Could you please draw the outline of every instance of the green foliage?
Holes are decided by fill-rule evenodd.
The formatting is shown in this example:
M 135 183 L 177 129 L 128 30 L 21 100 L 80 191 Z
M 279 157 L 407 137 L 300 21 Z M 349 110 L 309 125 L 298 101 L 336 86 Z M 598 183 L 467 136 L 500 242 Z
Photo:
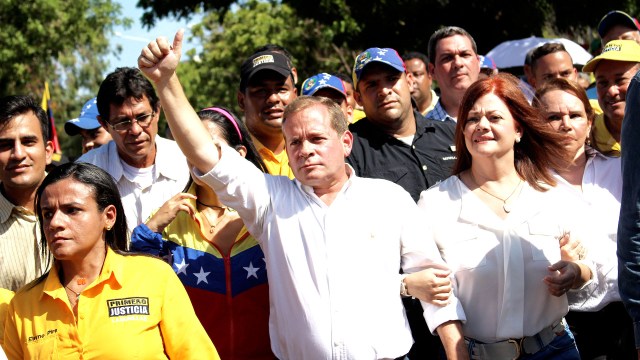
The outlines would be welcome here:
M 443 26 L 454 25 L 463 27 L 473 35 L 478 45 L 480 53 L 485 53 L 502 41 L 532 36 L 564 36 L 587 44 L 598 35 L 593 30 L 602 16 L 612 9 L 619 9 L 637 16 L 638 4 L 632 0 L 565 0 L 561 1 L 545 0 L 520 1 L 502 0 L 469 1 L 465 0 L 377 0 L 320 0 L 310 5 L 309 0 L 282 0 L 282 4 L 295 9 L 300 19 L 310 19 L 325 32 L 331 33 L 331 41 L 341 48 L 348 48 L 355 52 L 372 46 L 393 47 L 401 53 L 411 50 L 418 50 L 426 53 L 428 39 L 433 32 Z M 139 0 L 138 5 L 146 10 L 145 17 L 151 21 L 169 15 L 186 16 L 195 9 L 219 10 L 221 16 L 236 3 L 243 8 L 246 1 L 219 0 L 210 1 L 186 0 L 178 2 L 167 0 Z M 291 26 L 284 30 L 288 35 L 296 30 Z
M 183 0 L 179 1 L 169 0 L 138 0 L 137 7 L 145 9 L 142 18 L 142 23 L 148 27 L 153 26 L 157 20 L 165 17 L 188 18 L 192 13 L 200 11 L 219 11 L 222 16 L 228 11 L 232 4 L 236 2 L 235 0 Z
M 190 54 L 193 60 L 182 63 L 178 70 L 187 94 L 195 108 L 204 108 L 215 104 L 229 107 L 238 111 L 236 96 L 240 80 L 240 65 L 254 50 L 267 43 L 277 44 L 285 47 L 294 56 L 293 63 L 298 68 L 300 81 L 313 74 L 322 71 L 349 71 L 355 54 L 346 52 L 332 43 L 333 32 L 329 27 L 323 26 L 311 19 L 301 19 L 290 6 L 274 1 L 264 1 L 250 0 L 224 15 L 222 24 L 218 21 L 221 13 L 213 12 L 206 16 L 201 24 L 193 29 L 195 35 L 203 45 L 203 51 L 196 56 Z
M 70 155 L 77 155 L 79 151 L 77 140 L 69 141 L 62 127 L 64 121 L 78 115 L 83 102 L 95 94 L 102 79 L 102 73 L 106 67 L 104 56 L 109 50 L 108 36 L 114 25 L 129 21 L 119 20 L 120 6 L 111 0 L 31 0 L 27 1 L 15 0 L 2 0 L 0 4 L 0 21 L 4 30 L 0 33 L 0 61 L 3 65 L 0 69 L 0 96 L 12 94 L 29 94 L 41 101 L 45 81 L 49 82 L 52 99 L 51 105 L 56 121 L 59 138 L 64 150 L 69 150 Z

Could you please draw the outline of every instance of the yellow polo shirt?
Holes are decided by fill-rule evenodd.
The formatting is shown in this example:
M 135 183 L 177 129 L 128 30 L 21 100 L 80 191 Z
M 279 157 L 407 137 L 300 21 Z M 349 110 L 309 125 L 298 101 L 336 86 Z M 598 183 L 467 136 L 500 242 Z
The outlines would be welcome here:
M 4 349 L 9 359 L 78 359 L 89 358 L 112 359 L 219 359 L 217 352 L 195 314 L 185 289 L 169 265 L 156 258 L 139 255 L 122 256 L 109 249 L 100 276 L 81 293 L 78 303 L 78 316 L 77 323 L 69 303 L 66 292 L 59 279 L 57 263 L 44 280 L 32 283 L 18 291 L 10 303 L 5 324 Z
M 0 288 L 0 345 L 4 344 L 3 343 L 4 331 L 4 320 L 7 313 L 8 306 L 10 301 L 14 295 L 14 292 L 4 288 Z
M 421 113 L 424 116 L 426 116 L 428 112 L 429 112 L 434 109 L 439 99 L 438 95 L 437 95 L 433 89 L 429 90 L 431 91 L 432 100 L 430 105 L 429 106 L 425 111 Z
M 253 136 L 251 136 L 255 146 L 263 161 L 266 167 L 269 174 L 274 175 L 286 176 L 293 180 L 294 175 L 289 165 L 288 158 L 287 154 L 285 150 L 281 151 L 279 154 L 275 154 L 269 149 L 262 144 L 258 139 Z
M 596 115 L 592 128 L 590 136 L 591 146 L 603 154 L 609 156 L 616 157 L 620 156 L 621 147 L 619 142 L 617 142 L 606 126 L 604 119 L 604 114 L 601 113 Z

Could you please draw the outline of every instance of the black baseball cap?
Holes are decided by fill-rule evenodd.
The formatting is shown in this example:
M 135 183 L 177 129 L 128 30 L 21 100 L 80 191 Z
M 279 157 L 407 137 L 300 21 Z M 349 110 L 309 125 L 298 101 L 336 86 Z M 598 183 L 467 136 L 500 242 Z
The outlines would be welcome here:
M 280 53 L 271 51 L 262 51 L 254 54 L 244 61 L 241 67 L 241 75 L 240 90 L 244 91 L 252 77 L 260 71 L 265 70 L 272 70 L 285 77 L 292 76 L 291 64 L 286 56 Z

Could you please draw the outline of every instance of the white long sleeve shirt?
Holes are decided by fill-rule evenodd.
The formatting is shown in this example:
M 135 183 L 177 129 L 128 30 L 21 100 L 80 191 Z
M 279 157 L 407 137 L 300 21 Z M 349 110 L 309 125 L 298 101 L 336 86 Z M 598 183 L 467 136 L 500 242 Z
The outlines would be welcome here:
M 561 319 L 568 311 L 567 296 L 555 297 L 549 293 L 543 278 L 549 274 L 548 266 L 560 260 L 559 240 L 565 231 L 579 232 L 574 226 L 579 214 L 573 211 L 575 202 L 568 193 L 553 188 L 545 192 L 536 191 L 525 182 L 521 192 L 512 198 L 512 210 L 505 219 L 501 219 L 454 175 L 433 188 L 423 192 L 418 205 L 426 211 L 425 228 L 432 229 L 434 238 L 443 258 L 454 273 L 457 297 L 462 304 L 467 321 L 463 325 L 464 335 L 486 343 L 533 335 Z
M 406 272 L 413 272 L 435 264 L 444 265 L 434 242 L 425 240 L 419 210 L 406 191 L 386 180 L 358 178 L 346 164 L 351 176 L 331 205 L 327 206 L 314 193 L 312 189 L 295 180 L 263 174 L 252 164 L 240 157 L 236 151 L 224 146 L 220 162 L 205 175 L 194 173 L 215 190 L 223 203 L 237 210 L 252 235 L 261 243 L 265 256 L 270 288 L 270 333 L 273 352 L 279 359 L 392 359 L 406 354 L 411 347 L 412 338 L 400 296 L 400 278 L 398 272 L 401 265 Z M 435 324 L 462 318 L 462 311 L 455 297 L 449 306 L 442 308 L 425 304 Z
M 575 194 L 583 200 L 589 217 L 588 223 L 598 228 L 603 236 L 598 239 L 594 239 L 595 243 L 584 244 L 587 248 L 596 265 L 596 277 L 593 282 L 580 291 L 569 291 L 568 296 L 570 309 L 576 311 L 598 311 L 611 302 L 616 301 L 621 301 L 618 288 L 617 232 L 622 192 L 621 158 L 607 157 L 591 149 L 587 150 L 588 157 L 582 180 L 582 188 L 581 192 L 570 184 L 559 175 L 555 174 L 558 183 L 558 187 Z

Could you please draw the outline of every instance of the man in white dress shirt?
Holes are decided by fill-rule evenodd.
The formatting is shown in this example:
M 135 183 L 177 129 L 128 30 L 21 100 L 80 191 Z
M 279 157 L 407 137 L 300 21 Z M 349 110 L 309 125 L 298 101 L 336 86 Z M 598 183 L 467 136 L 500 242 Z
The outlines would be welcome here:
M 287 106 L 283 119 L 283 131 L 286 149 L 295 180 L 261 173 L 231 148 L 217 143 L 200 130 L 201 122 L 185 97 L 175 71 L 179 62 L 183 33 L 181 29 L 170 47 L 166 39 L 160 38 L 143 49 L 137 64 L 156 85 L 175 138 L 194 168 L 194 174 L 213 188 L 224 203 L 238 211 L 247 227 L 263 248 L 270 281 L 270 333 L 274 354 L 281 359 L 394 359 L 409 352 L 412 340 L 400 296 L 401 278 L 397 271 L 400 264 L 406 272 L 414 272 L 430 266 L 445 266 L 434 244 L 423 239 L 419 220 L 421 215 L 411 198 L 402 188 L 385 180 L 359 178 L 345 162 L 353 140 L 341 109 L 333 101 L 324 98 L 302 97 Z M 448 305 L 441 307 L 425 303 L 425 316 L 435 323 L 450 359 L 469 358 L 460 330 L 461 308 L 453 295 Z
M 175 142 L 158 136 L 158 121 L 161 109 L 159 100 L 151 83 L 137 68 L 124 68 L 117 69 L 106 77 L 100 87 L 97 98 L 97 103 L 100 123 L 111 135 L 114 141 L 84 154 L 78 161 L 91 163 L 109 172 L 113 177 L 121 194 L 129 231 L 146 220 L 150 213 L 176 194 L 182 191 L 188 181 L 189 173 L 185 158 Z

